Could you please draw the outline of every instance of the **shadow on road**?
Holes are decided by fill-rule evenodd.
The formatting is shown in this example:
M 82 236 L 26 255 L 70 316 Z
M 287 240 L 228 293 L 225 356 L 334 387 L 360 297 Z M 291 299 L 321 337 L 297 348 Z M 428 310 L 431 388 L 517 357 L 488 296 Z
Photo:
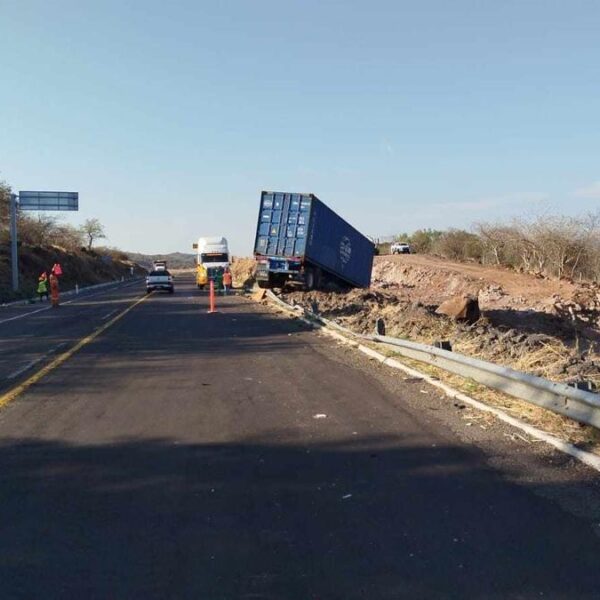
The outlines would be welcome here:
M 160 598 L 344 600 L 359 598 L 379 599 L 418 598 L 596 598 L 600 587 L 597 559 L 600 543 L 583 522 L 523 489 L 509 484 L 467 449 L 456 447 L 423 447 L 390 438 L 354 439 L 325 444 L 272 444 L 266 439 L 217 444 L 180 444 L 174 440 L 124 441 L 108 445 L 69 445 L 20 439 L 0 445 L 1 516 L 0 525 L 0 578 L 3 598 Z

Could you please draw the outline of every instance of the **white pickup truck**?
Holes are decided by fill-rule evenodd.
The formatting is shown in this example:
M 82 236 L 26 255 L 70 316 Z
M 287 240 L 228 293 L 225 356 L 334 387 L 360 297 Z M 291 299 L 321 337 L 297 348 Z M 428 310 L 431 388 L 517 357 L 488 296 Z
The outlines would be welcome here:
M 156 290 L 165 290 L 172 294 L 174 290 L 173 278 L 169 272 L 165 269 L 151 271 L 146 278 L 146 292 L 149 293 Z

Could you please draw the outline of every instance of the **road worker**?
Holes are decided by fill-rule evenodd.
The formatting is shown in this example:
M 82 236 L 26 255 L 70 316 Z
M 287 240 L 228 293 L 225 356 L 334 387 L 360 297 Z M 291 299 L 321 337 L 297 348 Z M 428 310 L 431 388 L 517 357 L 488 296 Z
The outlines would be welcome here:
M 50 291 L 52 307 L 56 309 L 59 305 L 59 284 L 58 277 L 52 272 L 49 279 L 50 283 Z
M 44 296 L 48 302 L 49 298 L 48 285 L 48 281 L 46 272 L 43 272 L 40 276 L 38 280 L 37 292 L 42 303 Z
M 223 274 L 223 287 L 224 295 L 227 295 L 228 289 L 231 289 L 232 285 L 232 275 L 229 269 L 230 268 L 226 268 Z
M 214 279 L 214 287 L 217 292 L 222 289 L 223 281 L 223 272 L 222 268 L 217 268 L 216 270 L 215 268 Z

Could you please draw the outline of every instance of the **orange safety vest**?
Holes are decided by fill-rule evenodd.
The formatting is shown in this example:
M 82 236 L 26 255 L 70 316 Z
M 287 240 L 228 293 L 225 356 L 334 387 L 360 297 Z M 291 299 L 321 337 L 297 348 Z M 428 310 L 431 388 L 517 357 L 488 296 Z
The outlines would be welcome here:
M 227 286 L 231 286 L 232 284 L 232 276 L 230 272 L 225 272 L 223 275 L 223 284 Z

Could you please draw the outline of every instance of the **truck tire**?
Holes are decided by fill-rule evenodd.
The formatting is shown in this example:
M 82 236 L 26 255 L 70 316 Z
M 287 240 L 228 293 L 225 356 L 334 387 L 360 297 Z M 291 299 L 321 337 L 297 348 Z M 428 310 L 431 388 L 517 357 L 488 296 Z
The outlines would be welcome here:
M 311 291 L 319 288 L 321 284 L 321 273 L 319 268 L 315 267 L 307 267 L 305 274 L 305 286 L 307 290 Z
M 307 268 L 305 274 L 304 281 L 305 279 L 305 286 L 308 291 L 312 291 L 314 289 L 315 285 L 315 274 L 313 269 L 311 268 Z

